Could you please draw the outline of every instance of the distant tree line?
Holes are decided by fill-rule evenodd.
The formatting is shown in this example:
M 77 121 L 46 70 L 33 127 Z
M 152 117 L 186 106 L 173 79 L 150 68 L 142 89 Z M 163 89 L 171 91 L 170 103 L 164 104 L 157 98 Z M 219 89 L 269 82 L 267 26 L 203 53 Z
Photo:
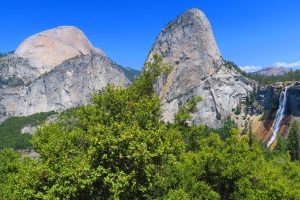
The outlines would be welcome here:
M 7 52 L 0 52 L 0 58 L 4 57 L 8 55 L 10 55 L 14 53 L 14 51 L 11 51 Z
M 262 85 L 267 85 L 272 84 L 276 82 L 281 82 L 296 81 L 300 81 L 300 70 L 291 70 L 282 75 L 272 76 L 263 75 L 258 73 L 248 73 L 240 69 L 234 62 L 230 61 L 225 61 L 224 64 L 224 66 L 230 69 L 234 69 L 239 73 L 244 76 L 250 79 L 254 80 L 258 82 Z

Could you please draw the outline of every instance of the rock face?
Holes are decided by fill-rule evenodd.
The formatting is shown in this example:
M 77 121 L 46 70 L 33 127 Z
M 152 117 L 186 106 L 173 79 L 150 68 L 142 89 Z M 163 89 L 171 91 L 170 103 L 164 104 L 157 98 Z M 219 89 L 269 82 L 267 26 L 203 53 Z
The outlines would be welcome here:
M 257 100 L 260 100 L 260 104 L 262 105 L 264 110 L 267 111 L 265 110 L 277 111 L 279 104 L 279 100 L 280 94 L 282 90 L 282 87 L 268 86 L 266 87 L 260 88 L 260 89 L 257 94 L 258 98 Z
M 102 51 L 94 48 L 81 31 L 73 27 L 59 27 L 33 36 L 23 42 L 14 54 L 0 60 L 0 78 L 2 85 L 2 89 L 0 89 L 0 122 L 9 116 L 25 116 L 40 112 L 59 111 L 89 103 L 91 94 L 100 90 L 108 84 L 112 84 L 124 87 L 128 86 L 130 82 L 123 72 L 124 69 L 106 57 Z M 10 78 L 4 79 L 5 75 Z
M 300 115 L 300 84 L 298 83 L 297 83 L 294 85 L 289 87 L 287 93 L 287 110 L 288 114 L 299 117 Z
M 91 44 L 84 34 L 78 29 L 74 27 L 67 26 L 63 26 L 57 28 L 45 31 L 32 36 L 26 39 L 17 49 L 14 53 L 19 57 L 24 58 L 28 60 L 30 65 L 34 66 L 40 74 L 42 74 L 53 69 L 64 61 L 79 55 L 86 55 L 90 54 L 94 51 L 97 51 Z
M 203 123 L 216 128 L 221 126 L 224 119 L 229 115 L 233 114 L 231 109 L 238 106 L 241 98 L 246 96 L 248 92 L 252 91 L 254 83 L 239 74 L 235 71 L 227 68 L 223 65 L 223 60 L 216 44 L 210 24 L 203 12 L 197 9 L 190 9 L 171 22 L 162 30 L 149 54 L 148 60 L 149 62 L 154 54 L 161 55 L 165 61 L 170 63 L 172 67 L 171 73 L 166 77 L 160 77 L 157 81 L 155 87 L 162 100 L 163 108 L 163 118 L 167 121 L 173 121 L 174 113 L 178 111 L 178 107 L 186 102 L 193 96 L 202 96 L 205 100 L 197 104 L 197 110 L 193 115 L 193 123 Z
M 21 129 L 21 133 L 24 134 L 34 134 L 36 132 L 37 128 L 36 126 L 28 125 L 26 126 Z
M 30 82 L 40 75 L 36 68 L 30 65 L 28 60 L 21 57 L 19 57 L 14 54 L 13 54 L 0 59 L 0 88 L 13 87 L 29 83 Z
M 78 28 L 67 26 L 63 26 L 57 28 L 45 31 L 34 35 L 26 39 L 17 49 L 14 54 L 2 59 L 0 63 L 0 78 L 4 80 L 12 79 L 25 82 L 26 83 L 30 82 L 47 72 L 49 72 L 64 61 L 80 55 L 97 54 L 103 55 L 102 51 L 93 47 L 84 34 Z

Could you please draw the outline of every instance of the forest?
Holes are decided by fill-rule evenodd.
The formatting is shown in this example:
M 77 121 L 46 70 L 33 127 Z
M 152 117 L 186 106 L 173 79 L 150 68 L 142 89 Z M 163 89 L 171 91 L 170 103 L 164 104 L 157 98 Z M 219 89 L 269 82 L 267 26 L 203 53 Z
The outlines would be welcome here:
M 156 57 L 153 62 L 146 63 L 146 68 L 131 86 L 126 89 L 109 85 L 101 92 L 93 96 L 91 105 L 75 108 L 61 114 L 56 122 L 43 124 L 31 138 L 32 148 L 41 156 L 37 159 L 21 156 L 18 152 L 5 148 L 0 153 L 0 199 L 178 199 L 294 199 L 300 199 L 300 163 L 294 160 L 295 131 L 298 124 L 293 125 L 293 133 L 287 142 L 281 142 L 272 153 L 250 133 L 241 136 L 233 121 L 229 119 L 224 123 L 224 128 L 217 130 L 210 129 L 203 125 L 194 125 L 190 123 L 191 115 L 197 103 L 206 97 L 193 97 L 186 104 L 181 106 L 176 115 L 173 123 L 166 123 L 161 120 L 160 98 L 153 92 L 153 83 L 159 75 L 167 74 L 170 70 L 167 65 L 163 63 L 161 58 Z

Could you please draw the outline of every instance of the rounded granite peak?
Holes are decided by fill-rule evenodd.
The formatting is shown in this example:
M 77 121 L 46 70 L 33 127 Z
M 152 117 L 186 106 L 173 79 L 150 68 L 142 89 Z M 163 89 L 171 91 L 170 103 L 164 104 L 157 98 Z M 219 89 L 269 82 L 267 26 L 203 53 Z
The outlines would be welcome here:
M 171 94 L 169 92 L 175 91 L 179 94 L 173 94 L 174 97 L 188 90 L 201 82 L 201 80 L 215 73 L 220 67 L 222 63 L 222 58 L 216 43 L 210 23 L 203 12 L 198 9 L 192 8 L 181 14 L 165 26 L 160 34 L 157 38 L 149 55 L 148 60 L 150 60 L 156 54 L 160 55 L 166 61 L 173 65 L 173 70 L 168 78 L 169 80 L 165 90 L 164 88 L 163 96 Z M 178 88 L 176 90 L 170 88 Z
M 201 15 L 205 16 L 204 12 L 197 8 L 191 8 L 187 10 L 182 14 L 188 14 L 188 13 L 197 15 Z
M 185 22 L 196 21 L 199 23 L 205 25 L 203 26 L 207 26 L 211 29 L 209 21 L 206 16 L 204 12 L 196 8 L 192 8 L 184 12 L 179 16 L 177 17 L 183 20 L 185 20 Z
M 166 25 L 158 37 L 153 47 L 149 57 L 152 57 L 153 54 L 157 54 L 161 55 L 165 59 L 170 61 L 176 65 L 180 65 L 186 59 L 182 57 L 189 57 L 188 61 L 193 61 L 195 65 L 208 69 L 203 69 L 203 71 L 208 71 L 202 75 L 206 76 L 212 73 L 217 69 L 213 66 L 205 66 L 199 63 L 202 59 L 204 54 L 208 57 L 217 62 L 221 60 L 221 55 L 217 46 L 213 33 L 211 26 L 208 19 L 202 11 L 196 8 L 191 8 L 180 15 Z
M 101 51 L 94 48 L 88 39 L 83 32 L 79 29 L 73 26 L 61 26 L 56 28 L 44 31 L 31 36 L 24 40 L 21 44 L 17 49 L 15 53 L 16 56 L 24 58 L 28 60 L 30 65 L 38 70 L 41 74 L 51 70 L 60 64 L 64 61 L 79 55 L 86 55 L 94 53 L 100 53 Z

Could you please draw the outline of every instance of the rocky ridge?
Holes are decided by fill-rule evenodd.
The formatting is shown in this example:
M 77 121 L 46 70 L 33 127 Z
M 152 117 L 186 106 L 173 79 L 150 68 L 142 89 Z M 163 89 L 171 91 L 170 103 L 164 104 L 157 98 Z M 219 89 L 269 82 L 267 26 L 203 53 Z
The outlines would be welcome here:
M 294 69 L 282 67 L 267 67 L 269 68 L 265 68 L 254 73 L 257 73 L 261 75 L 270 76 L 277 76 L 285 74 L 291 71 L 292 70 Z

